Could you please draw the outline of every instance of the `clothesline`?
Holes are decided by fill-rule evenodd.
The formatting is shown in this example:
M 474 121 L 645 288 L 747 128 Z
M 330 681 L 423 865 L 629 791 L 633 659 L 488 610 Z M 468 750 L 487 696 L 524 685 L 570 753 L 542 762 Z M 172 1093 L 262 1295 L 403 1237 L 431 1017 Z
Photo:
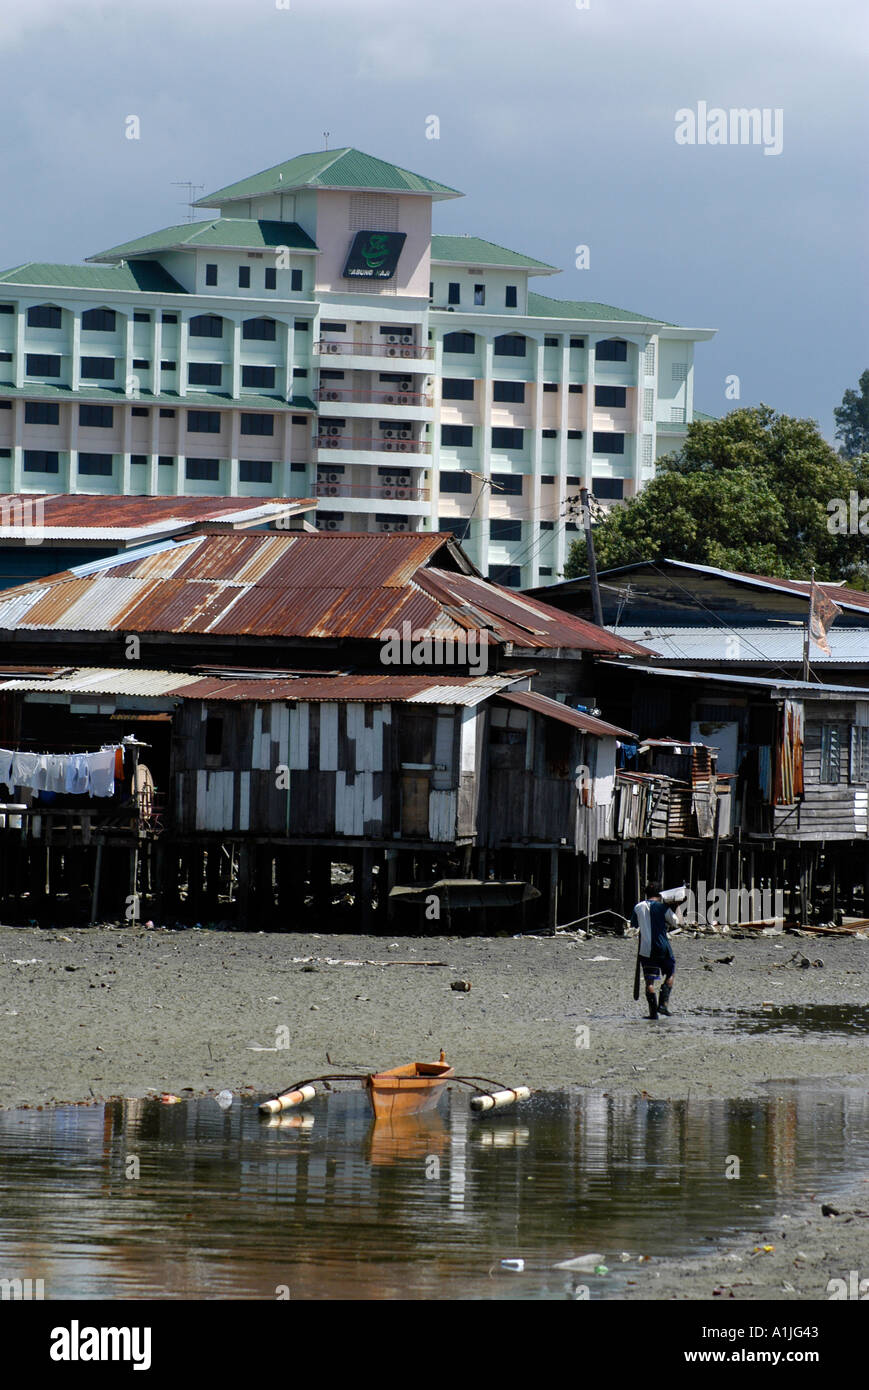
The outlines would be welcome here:
M 124 774 L 122 744 L 103 745 L 97 752 L 72 752 L 60 754 L 0 748 L 0 782 L 11 790 L 17 787 L 56 794 L 87 795 L 94 797 L 110 797 L 114 795 L 116 779 L 123 780 Z

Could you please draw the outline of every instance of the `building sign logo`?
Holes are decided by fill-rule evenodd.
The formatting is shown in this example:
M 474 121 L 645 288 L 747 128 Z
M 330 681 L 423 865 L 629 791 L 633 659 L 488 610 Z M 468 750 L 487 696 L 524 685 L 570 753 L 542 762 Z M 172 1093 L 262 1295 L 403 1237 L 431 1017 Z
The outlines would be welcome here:
M 343 278 L 360 278 L 385 280 L 393 277 L 406 237 L 405 233 L 391 232 L 359 231 L 354 238 L 343 271 Z

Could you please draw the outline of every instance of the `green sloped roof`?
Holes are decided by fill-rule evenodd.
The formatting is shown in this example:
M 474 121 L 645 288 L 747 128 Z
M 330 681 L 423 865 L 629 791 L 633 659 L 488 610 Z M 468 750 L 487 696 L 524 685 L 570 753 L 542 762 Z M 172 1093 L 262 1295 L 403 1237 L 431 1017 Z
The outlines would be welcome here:
M 0 273 L 0 283 L 54 287 L 186 294 L 185 288 L 156 261 L 142 260 L 130 265 L 105 267 L 92 265 L 70 265 L 47 263 L 28 263 Z
M 212 220 L 181 224 L 158 231 L 111 248 L 88 258 L 91 262 L 120 260 L 176 248 L 192 249 L 223 246 L 255 249 L 284 246 L 297 250 L 317 251 L 316 245 L 307 233 L 297 224 L 278 221 L 234 218 L 219 218 Z
M 533 273 L 558 273 L 557 268 L 478 237 L 459 235 L 433 235 L 431 241 L 431 259 L 435 261 L 472 265 L 508 266 L 527 269 Z
M 199 199 L 193 206 L 211 207 L 228 201 L 301 188 L 364 189 L 426 194 L 438 198 L 462 196 L 457 190 L 350 147 L 335 150 L 307 153 L 226 186 Z
M 533 316 L 578 319 L 609 320 L 616 321 L 646 323 L 669 327 L 677 326 L 650 316 L 624 310 L 598 302 L 585 302 L 558 300 L 529 291 L 528 300 L 528 314 Z
M 82 387 L 76 390 L 66 386 L 58 386 L 47 383 L 29 383 L 20 388 L 0 382 L 0 399 L 10 398 L 55 400 L 59 402 L 101 402 L 105 404 L 143 406 L 157 405 L 170 407 L 199 409 L 232 407 L 240 409 L 303 412 L 315 412 L 317 407 L 308 396 L 300 396 L 290 400 L 258 394 L 245 394 L 235 399 L 222 392 L 189 392 L 184 398 L 174 392 L 152 393 L 142 391 L 138 397 L 126 396 L 122 390 L 105 387 Z

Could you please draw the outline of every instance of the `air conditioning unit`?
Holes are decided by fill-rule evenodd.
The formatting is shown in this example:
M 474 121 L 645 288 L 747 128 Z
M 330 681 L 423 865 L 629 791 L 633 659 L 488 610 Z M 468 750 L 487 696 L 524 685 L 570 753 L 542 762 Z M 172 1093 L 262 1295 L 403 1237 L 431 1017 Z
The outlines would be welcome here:
M 390 343 L 398 343 L 399 339 L 398 335 L 391 334 L 393 335 L 388 335 L 387 341 Z
M 412 357 L 414 354 L 414 348 L 401 348 L 401 357 Z
M 336 343 L 326 343 L 324 346 L 326 352 L 333 354 L 338 353 L 340 344 Z
M 399 499 L 408 499 L 410 496 L 410 490 L 405 488 L 399 488 L 395 490 L 395 497 Z
M 410 529 L 406 522 L 397 522 L 393 524 L 392 529 L 397 532 L 406 532 Z
M 389 347 L 387 350 L 387 356 L 392 357 L 397 357 L 399 354 L 399 349 L 396 347 Z
M 338 401 L 340 398 L 340 392 L 332 390 L 334 391 L 329 391 L 324 394 L 323 399 L 331 401 Z
M 400 474 L 392 479 L 395 485 L 401 487 L 408 487 L 410 484 L 410 476 L 406 474 Z
M 397 403 L 404 405 L 411 404 L 410 399 L 408 395 L 400 395 L 397 399 Z M 396 398 L 391 398 L 394 402 Z
M 327 434 L 331 436 L 338 436 L 340 433 L 340 428 L 337 426 L 331 426 L 327 428 Z
M 382 532 L 388 532 L 392 530 L 392 523 L 387 522 L 379 524 L 379 530 Z
M 391 429 L 384 430 L 384 438 L 392 438 L 395 436 L 395 432 Z
M 320 475 L 318 481 L 332 483 L 337 483 L 342 480 L 341 475 L 335 472 L 330 472 Z
M 336 449 L 340 447 L 340 442 L 337 438 L 324 437 L 318 438 L 318 448 L 329 448 Z
M 412 342 L 412 335 L 406 334 L 401 336 L 400 341 L 405 344 L 408 344 Z
M 395 491 L 391 488 L 383 488 L 381 494 L 381 496 L 385 498 L 391 498 L 395 496 Z
M 403 439 L 407 439 L 411 438 L 411 432 L 408 430 L 402 430 L 398 432 L 398 437 Z
M 412 447 L 406 440 L 402 440 L 398 442 L 397 448 L 401 451 L 407 451 Z
M 391 451 L 395 450 L 397 446 L 395 440 L 389 439 L 384 442 L 383 447 L 384 451 Z
M 320 495 L 327 496 L 338 496 L 340 495 L 338 486 L 330 485 L 320 486 Z
M 389 394 L 384 397 L 385 403 L 395 404 L 400 398 L 397 398 L 395 395 Z
M 331 519 L 325 522 L 325 529 L 332 530 L 340 530 L 340 524 L 337 520 Z

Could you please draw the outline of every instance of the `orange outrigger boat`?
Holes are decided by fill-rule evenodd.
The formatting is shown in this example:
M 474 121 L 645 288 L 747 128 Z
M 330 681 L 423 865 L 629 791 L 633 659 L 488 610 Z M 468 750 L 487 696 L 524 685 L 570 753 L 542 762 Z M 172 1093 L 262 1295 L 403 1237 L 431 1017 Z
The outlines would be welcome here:
M 353 1073 L 329 1074 L 296 1083 L 276 1098 L 262 1102 L 259 1107 L 261 1114 L 272 1115 L 315 1098 L 317 1082 L 352 1081 L 365 1086 L 376 1120 L 398 1118 L 431 1110 L 436 1107 L 444 1089 L 450 1082 L 466 1085 L 478 1092 L 471 1100 L 472 1110 L 486 1110 L 528 1098 L 530 1091 L 524 1086 L 509 1088 L 485 1078 L 469 1078 L 456 1076 L 453 1067 L 447 1063 L 443 1050 L 438 1063 L 413 1062 L 390 1069 L 361 1076 Z

